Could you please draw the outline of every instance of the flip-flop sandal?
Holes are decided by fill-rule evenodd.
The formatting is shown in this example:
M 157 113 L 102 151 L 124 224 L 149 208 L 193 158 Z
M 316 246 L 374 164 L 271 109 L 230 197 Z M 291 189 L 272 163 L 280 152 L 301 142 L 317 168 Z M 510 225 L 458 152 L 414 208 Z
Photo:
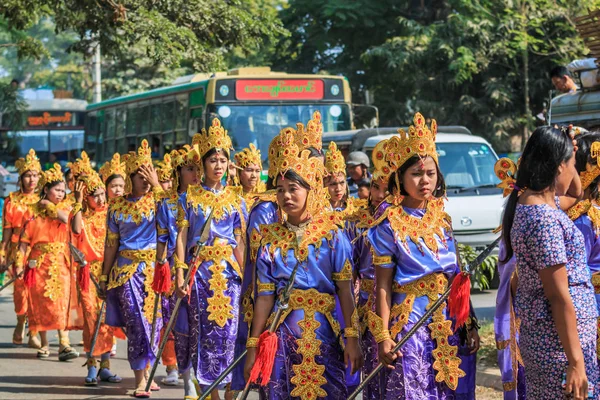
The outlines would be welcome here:
M 42 347 L 37 352 L 37 358 L 42 358 L 40 359 L 48 358 L 50 354 L 50 352 L 48 348 Z
M 143 390 L 139 389 L 140 390 L 136 389 L 133 393 L 133 397 L 138 398 L 150 398 L 151 396 L 151 392 L 147 392 Z
M 98 382 L 97 377 L 98 373 L 96 367 L 93 367 L 93 366 L 88 368 L 88 374 L 85 379 L 85 386 L 97 386 Z
M 66 347 L 59 353 L 58 357 L 60 361 L 66 361 L 74 359 L 79 357 L 79 353 L 72 348 L 70 347 Z
M 159 385 L 158 385 L 154 382 L 153 381 L 150 387 L 150 390 L 153 391 L 160 391 L 160 389 L 161 389 Z

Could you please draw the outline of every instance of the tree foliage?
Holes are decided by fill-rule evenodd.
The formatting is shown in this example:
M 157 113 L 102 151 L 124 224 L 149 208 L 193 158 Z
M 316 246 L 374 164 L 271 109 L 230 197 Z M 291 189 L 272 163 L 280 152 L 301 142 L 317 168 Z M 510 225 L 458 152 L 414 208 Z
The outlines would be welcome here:
M 0 130 L 7 130 L 18 131 L 24 129 L 26 125 L 27 111 L 27 103 L 18 95 L 18 91 L 9 83 L 0 83 Z

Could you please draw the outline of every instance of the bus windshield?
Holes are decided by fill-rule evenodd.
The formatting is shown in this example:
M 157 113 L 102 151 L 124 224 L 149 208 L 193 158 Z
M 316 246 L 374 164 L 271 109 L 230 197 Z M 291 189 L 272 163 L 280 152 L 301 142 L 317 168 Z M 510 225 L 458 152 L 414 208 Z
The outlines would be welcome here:
M 209 118 L 206 125 L 210 125 L 213 118 L 219 118 L 232 140 L 234 149 L 238 151 L 254 143 L 261 152 L 263 162 L 267 160 L 269 143 L 285 127 L 296 127 L 296 123 L 301 122 L 306 125 L 315 110 L 321 112 L 324 132 L 347 130 L 351 129 L 350 112 L 349 104 L 341 104 L 306 104 L 250 105 L 210 104 L 207 108 Z

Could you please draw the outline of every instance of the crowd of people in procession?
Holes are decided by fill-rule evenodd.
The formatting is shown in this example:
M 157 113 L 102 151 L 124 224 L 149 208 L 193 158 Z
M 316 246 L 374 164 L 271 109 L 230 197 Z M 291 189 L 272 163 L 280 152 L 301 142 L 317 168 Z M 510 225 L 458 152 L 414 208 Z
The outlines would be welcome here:
M 321 115 L 316 111 L 311 120 L 281 131 L 269 145 L 267 185 L 260 180 L 263 156 L 253 145 L 236 153 L 233 162 L 231 140 L 217 118 L 187 145 L 155 161 L 145 139 L 136 153 L 117 154 L 96 173 L 84 151 L 70 167 L 67 181 L 58 164 L 44 172 L 33 150 L 16 163 L 21 187 L 5 201 L 0 266 L 19 278 L 14 282 L 14 302 L 17 321 L 12 343 L 22 344 L 27 320 L 30 345 L 41 359 L 50 356 L 47 331 L 58 330 L 61 362 L 80 357 L 69 341 L 69 330 L 82 330 L 87 369 L 84 385 L 121 382 L 121 377 L 109 365 L 118 339 L 126 339 L 128 361 L 135 377 L 134 397 L 148 398 L 160 385 L 148 381 L 150 368 L 159 361 L 167 368 L 163 385 L 176 385 L 182 379 L 185 399 L 198 399 L 246 349 L 246 355 L 208 396 L 218 400 L 220 388 L 230 400 L 250 385 L 267 399 L 346 399 L 381 362 L 385 370 L 364 386 L 364 399 L 475 399 L 476 354 L 479 347 L 478 322 L 468 296 L 470 284 L 460 264 L 449 216 L 444 211 L 445 185 L 436 150 L 436 122 L 417 113 L 409 129 L 376 145 L 371 160 L 364 154 L 350 154 L 347 162 L 334 142 L 323 149 Z M 597 279 L 600 223 L 600 134 L 555 127 L 539 127 L 528 140 L 518 166 L 507 158 L 497 161 L 496 172 L 508 198 L 504 216 L 499 268 L 501 279 L 495 324 L 500 367 L 507 399 L 560 399 L 566 391 L 576 399 L 600 398 L 597 331 L 598 315 L 594 289 L 600 294 L 600 283 Z M 454 292 L 423 324 L 420 320 L 451 285 Z M 395 344 L 412 330 L 412 335 L 398 352 Z M 75 259 L 71 245 L 84 255 L 85 263 Z M 167 343 L 160 355 L 158 343 Z

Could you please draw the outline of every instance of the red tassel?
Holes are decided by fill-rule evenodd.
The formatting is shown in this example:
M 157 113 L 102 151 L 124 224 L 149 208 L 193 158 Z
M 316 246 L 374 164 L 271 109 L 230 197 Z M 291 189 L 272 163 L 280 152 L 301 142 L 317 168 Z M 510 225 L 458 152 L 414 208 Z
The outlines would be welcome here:
M 30 288 L 34 286 L 36 281 L 35 273 L 35 269 L 33 268 L 26 267 L 23 279 L 25 284 L 28 288 Z
M 278 345 L 278 339 L 276 334 L 265 331 L 259 336 L 258 351 L 255 362 L 250 374 L 249 381 L 251 383 L 258 382 L 259 375 L 261 378 L 260 385 L 265 386 L 269 383 L 273 368 Z
M 469 317 L 470 305 L 470 291 L 471 287 L 470 276 L 468 273 L 460 273 L 453 280 L 448 301 L 449 316 L 455 321 L 454 329 L 455 331 L 464 325 Z
M 162 263 L 156 263 L 154 272 L 154 276 L 152 285 L 152 289 L 157 293 L 165 294 L 169 292 L 172 284 L 170 266 L 167 260 L 166 262 Z
M 89 264 L 85 264 L 85 266 L 80 267 L 78 273 L 78 284 L 82 292 L 86 293 L 89 291 L 90 279 L 90 269 Z

